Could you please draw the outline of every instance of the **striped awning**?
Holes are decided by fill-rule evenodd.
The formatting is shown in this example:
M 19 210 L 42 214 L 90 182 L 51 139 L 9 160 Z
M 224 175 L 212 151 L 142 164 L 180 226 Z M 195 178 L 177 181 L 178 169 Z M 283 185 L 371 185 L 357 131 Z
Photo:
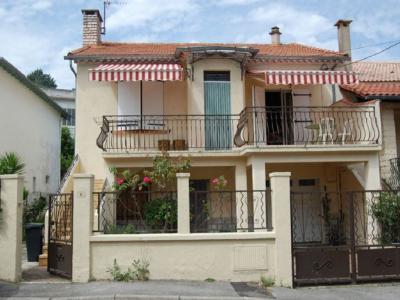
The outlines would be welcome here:
M 177 64 L 164 64 L 160 63 L 156 64 L 103 64 L 93 69 L 89 69 L 89 80 L 92 81 L 174 81 L 183 80 L 183 69 L 181 65 Z
M 358 83 L 358 78 L 354 72 L 340 71 L 333 71 L 311 70 L 268 70 L 266 71 L 255 71 L 249 73 L 264 73 L 265 77 L 265 83 L 269 85 L 287 85 L 291 84 L 296 85 L 301 85 L 332 84 L 347 84 Z

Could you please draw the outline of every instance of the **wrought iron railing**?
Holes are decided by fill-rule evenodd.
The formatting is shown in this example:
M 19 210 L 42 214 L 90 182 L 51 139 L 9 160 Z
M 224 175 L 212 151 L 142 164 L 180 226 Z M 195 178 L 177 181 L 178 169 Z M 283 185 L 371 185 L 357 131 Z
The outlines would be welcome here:
M 62 193 L 61 192 L 66 182 L 71 174 L 72 171 L 78 162 L 79 158 L 79 155 L 77 154 L 75 154 L 74 158 L 67 170 L 63 176 L 61 180 L 58 188 L 56 194 Z
M 355 107 L 342 107 L 338 106 L 326 107 L 304 107 L 296 106 L 294 107 L 247 107 L 241 112 L 238 130 L 235 135 L 235 145 L 242 146 L 246 144 L 259 146 L 266 145 L 325 145 L 334 144 L 338 145 L 355 144 L 377 144 L 380 136 L 380 132 L 375 112 L 375 107 L 371 106 Z
M 197 233 L 200 232 L 225 232 L 252 231 L 261 229 L 266 230 L 272 230 L 271 217 L 271 205 L 270 190 L 249 190 L 247 191 L 192 191 L 190 194 L 190 222 L 191 232 Z
M 154 150 L 178 151 L 189 150 L 228 150 L 246 145 L 262 146 L 291 145 L 305 146 L 310 145 L 337 145 L 378 144 L 380 135 L 380 130 L 375 113 L 375 107 L 371 106 L 353 107 L 335 107 L 247 107 L 239 115 L 141 115 L 104 116 L 100 134 L 97 139 L 97 146 L 105 151 Z
M 389 185 L 391 189 L 396 189 L 400 190 L 400 158 L 392 158 L 394 159 L 390 159 L 390 177 L 388 181 Z
M 105 234 L 129 234 L 152 233 L 172 233 L 177 232 L 177 203 L 176 192 L 140 191 L 127 191 L 123 192 L 97 192 L 92 195 L 97 199 L 98 215 L 97 226 L 93 227 L 95 232 L 101 232 Z

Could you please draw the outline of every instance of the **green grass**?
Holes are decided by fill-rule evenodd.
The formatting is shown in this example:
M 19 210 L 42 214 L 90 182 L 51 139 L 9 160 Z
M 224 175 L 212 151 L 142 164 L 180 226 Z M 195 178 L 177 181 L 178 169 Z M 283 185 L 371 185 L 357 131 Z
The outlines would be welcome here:
M 261 276 L 260 279 L 260 286 L 264 288 L 265 289 L 266 289 L 275 285 L 275 281 L 274 278 L 270 277 Z

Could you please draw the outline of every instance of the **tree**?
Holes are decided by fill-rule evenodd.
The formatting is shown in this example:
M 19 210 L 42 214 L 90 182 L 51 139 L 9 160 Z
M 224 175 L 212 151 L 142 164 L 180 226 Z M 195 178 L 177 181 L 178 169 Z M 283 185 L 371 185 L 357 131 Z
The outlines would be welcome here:
M 6 153 L 1 156 L 0 157 L 0 174 L 19 174 L 23 173 L 25 166 L 25 165 L 20 159 L 16 153 L 10 152 L 11 153 Z
M 54 78 L 49 74 L 45 74 L 42 69 L 36 69 L 27 75 L 27 78 L 36 84 L 42 87 L 51 88 L 57 88 L 57 85 Z
M 74 157 L 74 140 L 71 135 L 69 129 L 65 127 L 62 128 L 61 137 L 61 176 L 63 176 L 68 169 L 72 162 Z

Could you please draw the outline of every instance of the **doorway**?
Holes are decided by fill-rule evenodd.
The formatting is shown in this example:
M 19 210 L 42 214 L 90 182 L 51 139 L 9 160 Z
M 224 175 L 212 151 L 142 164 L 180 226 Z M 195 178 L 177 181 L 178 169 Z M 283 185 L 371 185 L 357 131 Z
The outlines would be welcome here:
M 291 91 L 265 91 L 266 120 L 267 144 L 272 145 L 285 145 L 293 143 L 293 104 L 292 95 Z

